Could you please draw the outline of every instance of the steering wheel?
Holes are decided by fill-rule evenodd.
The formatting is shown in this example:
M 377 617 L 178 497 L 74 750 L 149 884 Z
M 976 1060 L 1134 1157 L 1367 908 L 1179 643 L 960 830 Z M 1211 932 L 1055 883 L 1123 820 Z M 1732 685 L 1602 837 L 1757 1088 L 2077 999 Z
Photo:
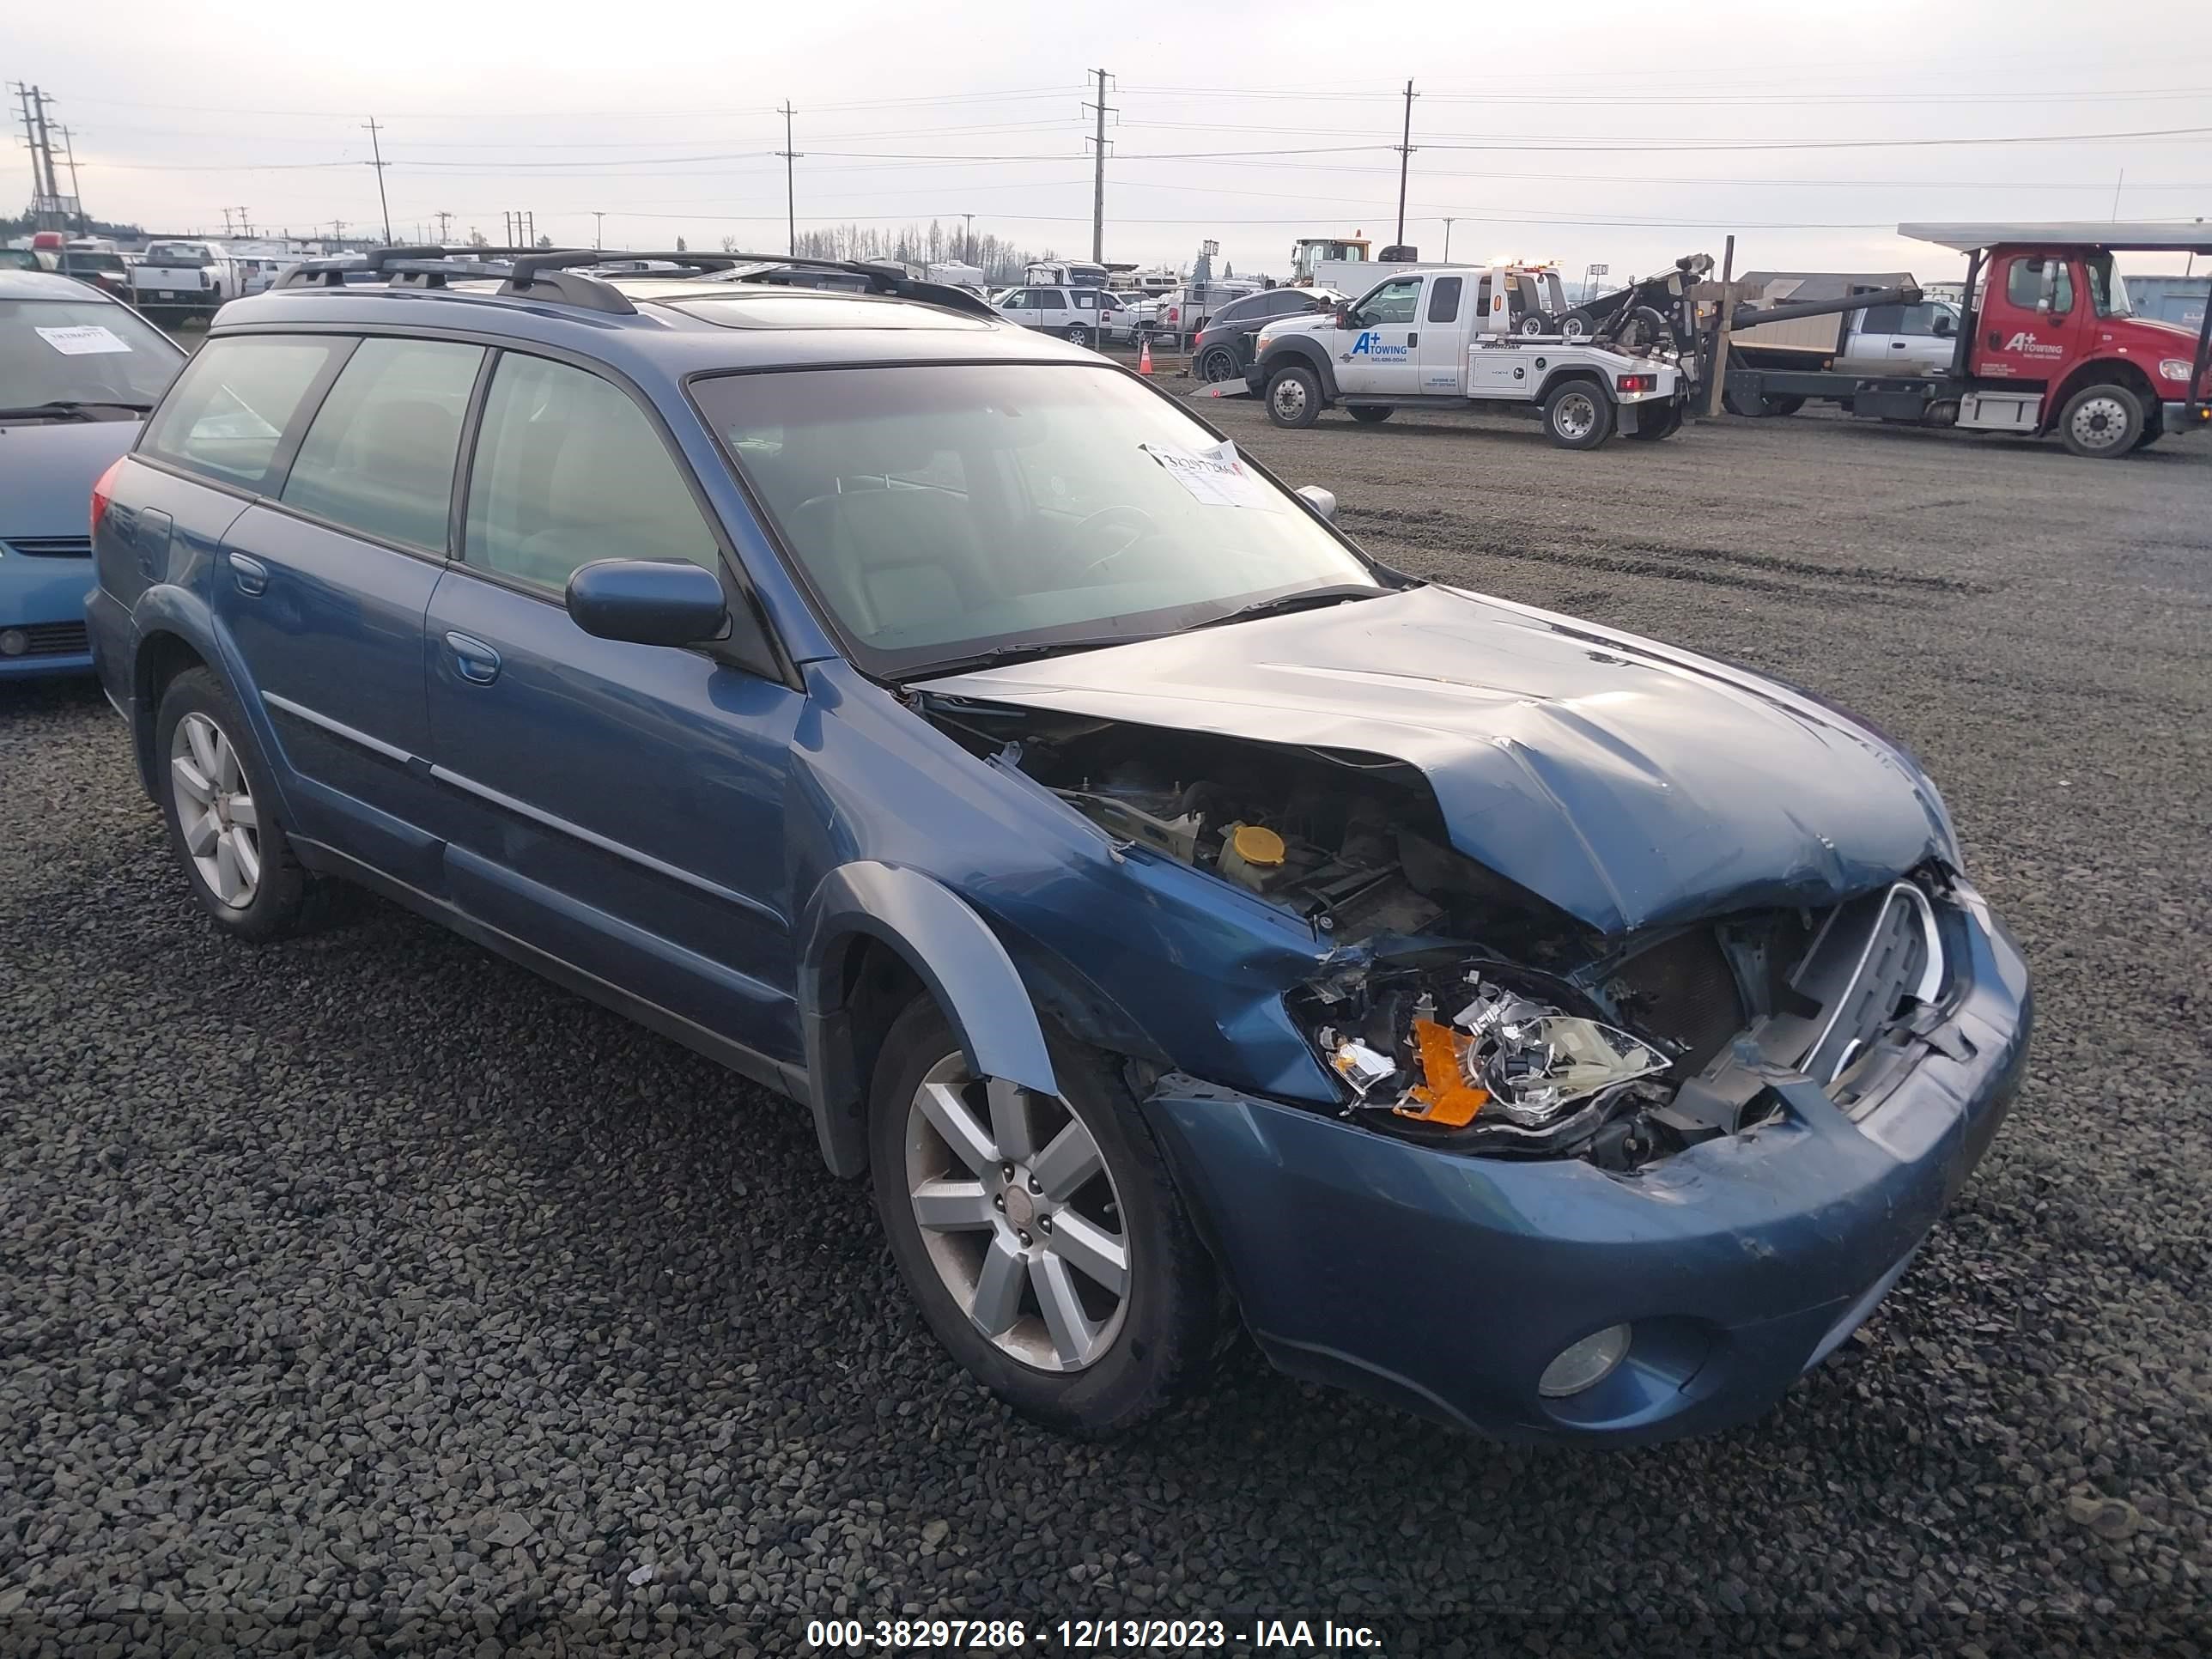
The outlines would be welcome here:
M 1081 574 L 1088 575 L 1128 552 L 1144 538 L 1158 532 L 1157 522 L 1144 509 L 1127 503 L 1103 507 L 1081 520 L 1070 532 L 1071 542 L 1089 534 L 1095 528 L 1126 528 L 1128 533 L 1125 541 L 1084 567 Z

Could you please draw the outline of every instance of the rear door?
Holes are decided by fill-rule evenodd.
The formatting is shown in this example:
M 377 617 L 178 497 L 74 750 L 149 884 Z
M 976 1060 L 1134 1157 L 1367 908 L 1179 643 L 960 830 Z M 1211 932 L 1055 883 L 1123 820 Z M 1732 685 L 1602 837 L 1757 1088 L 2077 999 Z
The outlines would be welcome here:
M 428 695 L 433 775 L 444 794 L 447 883 L 454 899 L 477 920 L 678 1017 L 780 1061 L 799 1057 L 784 835 L 784 789 L 801 696 L 701 650 L 645 646 L 585 635 L 562 604 L 567 579 L 580 564 L 610 558 L 685 560 L 722 570 L 722 545 L 690 477 L 644 404 L 616 383 L 575 366 L 509 351 L 495 365 L 467 470 L 460 558 L 439 580 L 429 608 Z
M 1465 392 L 1467 336 L 1462 318 L 1470 300 L 1468 280 L 1461 275 L 1431 276 L 1422 300 L 1420 340 L 1417 349 L 1418 390 L 1425 395 L 1448 395 Z
M 247 337 L 210 343 L 202 355 L 233 343 L 279 362 L 261 370 L 263 383 L 288 361 L 329 354 L 311 421 L 282 447 L 252 505 L 230 526 L 210 592 L 212 608 L 247 666 L 289 775 L 286 793 L 299 832 L 416 886 L 434 887 L 438 872 L 424 757 L 427 746 L 422 661 L 422 622 L 446 556 L 454 469 L 468 402 L 485 356 L 482 348 L 444 341 Z

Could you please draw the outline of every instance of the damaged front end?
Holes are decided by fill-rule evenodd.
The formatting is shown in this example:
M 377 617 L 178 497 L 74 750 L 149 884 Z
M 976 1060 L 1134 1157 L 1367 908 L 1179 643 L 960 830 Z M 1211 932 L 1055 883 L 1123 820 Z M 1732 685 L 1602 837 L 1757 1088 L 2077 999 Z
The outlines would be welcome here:
M 1932 865 L 1843 902 L 1816 908 L 1769 906 L 1609 937 L 1456 849 L 1429 781 L 1414 766 L 1373 754 L 1178 732 L 1092 716 L 927 696 L 921 710 L 973 750 L 1041 784 L 1104 832 L 1124 856 L 1158 856 L 1211 876 L 1262 901 L 1310 931 L 1315 972 L 1277 989 L 1321 1066 L 1340 1089 L 1337 1113 L 1378 1133 L 1480 1157 L 1583 1159 L 1607 1171 L 1631 1171 L 1715 1137 L 1742 1133 L 1777 1110 L 1772 1080 L 1809 1076 L 1843 1106 L 1872 1091 L 1929 1030 L 1945 985 L 1942 870 Z

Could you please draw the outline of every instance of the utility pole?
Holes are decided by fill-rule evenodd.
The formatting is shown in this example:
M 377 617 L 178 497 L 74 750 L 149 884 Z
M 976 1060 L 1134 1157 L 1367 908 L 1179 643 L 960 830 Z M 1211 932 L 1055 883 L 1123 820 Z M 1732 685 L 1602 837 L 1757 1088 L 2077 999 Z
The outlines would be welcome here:
M 39 211 L 40 200 L 43 194 L 43 176 L 35 124 L 32 112 L 32 99 L 34 89 L 21 82 L 13 82 L 12 87 L 21 106 L 20 119 L 26 133 L 27 145 L 30 149 L 33 174 L 33 214 L 35 229 L 44 228 Z
M 1410 143 L 1410 126 L 1413 101 L 1415 96 L 1413 80 L 1409 79 L 1406 87 L 1403 138 L 1398 148 L 1401 159 L 1395 245 L 1404 245 L 1407 185 L 1409 160 L 1413 149 Z
M 376 171 L 386 246 L 392 243 L 388 204 L 386 192 L 384 173 L 385 165 L 380 157 L 380 125 L 373 116 L 365 125 L 365 129 L 371 134 L 374 160 L 371 164 Z
M 974 257 L 975 246 L 972 225 L 974 216 L 972 212 L 963 215 L 965 224 L 962 259 L 963 263 L 972 266 L 975 263 Z
M 1095 139 L 1094 212 L 1092 259 L 1094 263 L 1103 263 L 1104 166 L 1106 153 L 1106 118 L 1110 109 L 1104 102 L 1109 76 L 1109 70 L 1100 69 L 1094 71 L 1097 83 L 1097 100 L 1095 105 L 1085 104 L 1085 107 L 1096 110 L 1097 125 Z
M 601 250 L 604 246 L 603 228 L 605 212 L 600 210 L 592 210 L 595 222 L 594 248 Z
M 787 161 L 787 192 L 788 253 L 796 256 L 794 162 L 798 154 L 793 147 L 793 118 L 795 112 L 787 100 L 780 111 L 786 121 L 787 138 L 785 149 L 776 153 Z
M 452 215 L 448 210 L 437 210 L 436 215 L 439 223 L 438 241 L 441 246 L 447 245 L 449 234 L 449 226 Z
M 1445 216 L 1443 222 L 1445 228 L 1445 235 L 1443 258 L 1445 264 L 1449 264 L 1449 253 L 1451 229 L 1455 221 L 1452 216 Z
M 77 228 L 81 233 L 88 233 L 89 222 L 82 204 L 77 172 L 74 160 L 72 131 L 66 125 L 57 128 L 63 139 L 67 166 L 71 181 L 71 199 L 75 203 Z

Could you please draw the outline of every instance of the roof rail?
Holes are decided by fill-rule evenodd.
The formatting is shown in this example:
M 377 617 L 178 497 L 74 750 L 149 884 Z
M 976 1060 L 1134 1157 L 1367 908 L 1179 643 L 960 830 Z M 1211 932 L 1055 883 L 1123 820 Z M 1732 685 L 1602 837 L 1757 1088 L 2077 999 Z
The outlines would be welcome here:
M 774 282 L 778 272 L 797 269 L 833 270 L 866 278 L 871 292 L 904 298 L 996 321 L 1000 314 L 978 295 L 950 285 L 916 280 L 897 266 L 880 263 L 789 255 L 592 248 L 526 248 L 402 245 L 369 249 L 362 254 L 307 259 L 281 273 L 272 289 L 343 288 L 349 276 L 421 288 L 441 288 L 452 278 L 505 277 L 500 295 L 567 304 L 611 314 L 635 314 L 636 307 L 621 289 L 590 268 L 627 260 L 654 261 L 678 266 L 669 276 L 732 274 L 727 280 Z M 615 273 L 650 276 L 657 272 Z

